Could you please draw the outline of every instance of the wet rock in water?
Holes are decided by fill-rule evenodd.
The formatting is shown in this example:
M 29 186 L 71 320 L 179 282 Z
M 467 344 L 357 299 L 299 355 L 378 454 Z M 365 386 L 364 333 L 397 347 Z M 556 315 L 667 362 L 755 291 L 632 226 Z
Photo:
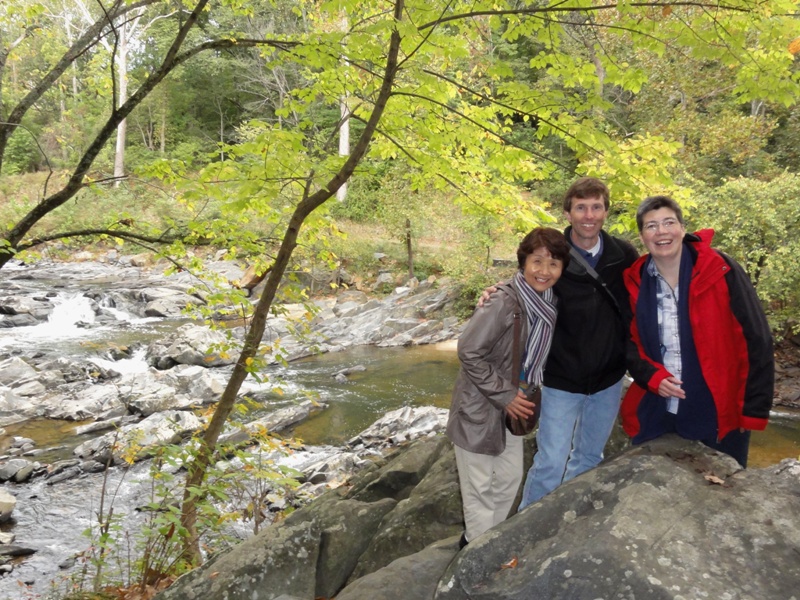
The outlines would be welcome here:
M 17 448 L 21 448 L 25 450 L 31 449 L 35 444 L 33 439 L 25 437 L 19 436 L 13 436 L 11 446 Z
M 10 519 L 17 502 L 16 497 L 12 495 L 4 489 L 0 489 L 0 523 L 4 523 Z
M 445 430 L 447 422 L 448 410 L 434 407 L 413 407 L 407 406 L 387 413 L 348 442 L 348 446 L 352 448 L 360 447 L 381 447 L 432 435 Z
M 204 302 L 200 299 L 183 291 L 167 288 L 159 288 L 151 287 L 141 291 L 140 296 L 146 303 L 144 311 L 145 316 L 152 317 L 178 317 L 183 316 L 184 309 L 190 306 L 203 304 Z
M 95 460 L 87 460 L 80 463 L 80 468 L 81 472 L 86 473 L 91 473 L 102 472 L 107 468 L 105 464 Z
M 45 319 L 53 307 L 51 302 L 47 298 L 26 296 L 19 294 L 12 296 L 0 297 L 0 314 L 13 317 L 18 316 L 32 319 L 34 325 Z
M 124 426 L 118 431 L 111 432 L 99 437 L 81 444 L 73 450 L 74 455 L 80 458 L 89 458 L 104 464 L 111 460 L 117 462 L 125 452 L 135 445 L 138 450 L 136 454 L 137 459 L 143 458 L 147 451 L 157 446 L 176 443 L 200 428 L 202 424 L 199 418 L 189 411 L 172 411 L 154 414 L 137 424 Z
M 53 485 L 57 483 L 71 479 L 78 476 L 82 474 L 83 472 L 80 466 L 74 466 L 66 469 L 62 470 L 55 474 L 48 476 L 46 481 L 48 485 Z
M 14 481 L 17 483 L 23 483 L 28 480 L 34 475 L 36 471 L 43 467 L 37 462 L 33 462 L 19 469 L 14 476 Z
M 0 361 L 0 384 L 14 388 L 19 382 L 23 382 L 37 377 L 37 370 L 25 361 L 18 357 L 13 357 Z
M 220 435 L 220 443 L 239 443 L 247 441 L 254 433 L 263 429 L 273 432 L 279 432 L 306 419 L 314 411 L 320 410 L 326 407 L 325 403 L 305 400 L 274 411 L 265 416 L 245 424 L 235 430 Z
M 195 402 L 190 398 L 183 395 L 179 395 L 174 387 L 141 377 L 131 377 L 131 390 L 135 389 L 135 396 L 128 401 L 126 409 L 131 412 L 147 417 L 154 414 L 171 410 L 180 410 L 190 408 Z M 138 378 L 139 386 L 133 387 Z
M 141 417 L 130 415 L 129 416 L 117 417 L 97 421 L 83 425 L 77 426 L 75 429 L 75 435 L 83 435 L 91 433 L 96 433 L 113 429 L 115 429 L 123 425 L 135 423 L 139 421 Z
M 13 390 L 4 386 L 0 385 L 0 425 L 7 425 L 27 420 L 36 416 L 38 412 L 38 408 L 29 400 L 17 395 Z
M 42 322 L 35 317 L 27 314 L 21 314 L 19 315 L 15 315 L 7 316 L 1 319 L 0 320 L 0 328 L 25 327 L 34 326 Z
M 108 419 L 121 417 L 129 413 L 123 398 L 126 391 L 115 384 L 91 384 L 85 381 L 79 382 L 62 386 L 58 391 L 52 392 L 41 400 L 43 415 L 49 418 L 54 419 L 78 421 L 88 419 Z
M 170 368 L 177 364 L 195 365 L 210 367 L 235 364 L 235 356 L 225 356 L 217 349 L 227 345 L 227 339 L 223 333 L 193 324 L 187 324 L 178 328 L 174 334 L 167 339 L 152 343 L 147 350 L 147 363 L 159 369 Z
M 394 292 L 382 299 L 369 299 L 361 292 L 350 291 L 340 294 L 332 307 L 325 307 L 312 321 L 312 331 L 326 341 L 329 349 L 343 348 L 356 345 L 375 344 L 382 346 L 397 346 L 433 343 L 450 339 L 457 335 L 458 319 L 446 317 L 441 318 L 443 311 L 455 301 L 455 292 L 451 290 L 440 290 L 425 282 L 415 289 L 407 288 L 400 293 Z
M 360 372 L 364 372 L 368 369 L 363 365 L 354 365 L 356 366 L 346 368 L 339 371 L 332 376 L 339 382 L 341 377 L 345 379 L 350 375 L 354 373 Z
M 0 545 L 0 555 L 5 556 L 15 557 L 28 556 L 35 553 L 37 550 L 32 548 L 11 544 L 7 545 Z
M 0 464 L 0 481 L 9 481 L 22 482 L 27 480 L 35 470 L 43 467 L 37 462 L 32 462 L 24 458 L 13 458 Z

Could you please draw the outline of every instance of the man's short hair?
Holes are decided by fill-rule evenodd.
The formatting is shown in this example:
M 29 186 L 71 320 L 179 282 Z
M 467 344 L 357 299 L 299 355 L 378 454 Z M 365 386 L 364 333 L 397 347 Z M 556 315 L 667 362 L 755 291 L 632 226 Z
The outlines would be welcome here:
M 574 182 L 567 191 L 563 200 L 563 211 L 570 212 L 573 199 L 581 199 L 602 198 L 604 203 L 605 209 L 608 210 L 610 206 L 610 193 L 608 187 L 600 180 L 594 177 L 581 177 Z
M 674 212 L 680 224 L 684 225 L 682 210 L 676 201 L 670 197 L 665 195 L 651 196 L 642 201 L 636 211 L 636 221 L 639 233 L 641 233 L 644 224 L 643 221 L 646 213 L 664 208 L 668 208 Z
M 570 248 L 563 233 L 554 228 L 544 227 L 540 227 L 534 229 L 526 235 L 520 243 L 517 252 L 518 264 L 520 269 L 524 269 L 527 257 L 539 248 L 543 247 L 547 249 L 553 258 L 562 261 L 562 269 L 566 269 L 570 258 Z

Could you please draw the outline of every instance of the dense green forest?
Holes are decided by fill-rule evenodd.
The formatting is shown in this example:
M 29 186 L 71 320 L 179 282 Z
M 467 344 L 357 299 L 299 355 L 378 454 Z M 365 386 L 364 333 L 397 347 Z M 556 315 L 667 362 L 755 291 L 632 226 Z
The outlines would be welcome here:
M 795 54 L 800 48 L 796 1 L 774 0 L 594 2 L 586 0 L 395 1 L 354 0 L 3 0 L 0 9 L 0 268 L 13 258 L 42 253 L 57 243 L 115 243 L 164 254 L 181 268 L 200 269 L 203 263 L 191 249 L 205 246 L 250 263 L 268 276 L 234 372 L 190 471 L 180 525 L 189 563 L 196 560 L 196 487 L 243 379 L 254 370 L 267 315 L 290 265 L 318 262 L 333 266 L 356 255 L 361 232 L 386 245 L 407 235 L 443 246 L 433 259 L 418 252 L 420 272 L 443 272 L 479 287 L 489 258 L 536 224 L 558 222 L 560 195 L 578 174 L 605 178 L 612 191 L 611 231 L 634 238 L 633 212 L 640 199 L 655 193 L 670 193 L 684 205 L 690 228 L 715 227 L 715 243 L 745 264 L 780 334 L 800 316 L 800 273 L 792 267 L 800 246 L 800 149 L 800 88 Z
M 799 165 L 795 2 L 619 2 L 404 3 L 399 20 L 399 55 L 391 73 L 384 72 L 394 20 L 388 5 L 358 2 L 236 1 L 167 2 L 163 0 L 9 0 L 0 9 L 0 181 L 3 201 L 0 261 L 58 238 L 110 236 L 185 259 L 187 245 L 209 244 L 268 268 L 276 255 L 288 217 L 300 201 L 322 191 L 339 192 L 341 202 L 325 203 L 306 223 L 300 251 L 324 261 L 342 259 L 343 243 L 335 241 L 344 219 L 382 227 L 377 235 L 402 239 L 407 218 L 417 237 L 444 235 L 459 246 L 458 258 L 439 258 L 428 270 L 443 269 L 459 277 L 480 272 L 494 248 L 530 227 L 559 217 L 558 196 L 575 175 L 592 174 L 608 179 L 615 200 L 613 230 L 630 234 L 633 206 L 647 194 L 667 192 L 686 206 L 691 226 L 717 228 L 717 244 L 741 259 L 754 279 L 777 328 L 796 316 L 796 274 L 782 266 L 795 251 L 793 194 Z M 383 82 L 389 87 L 378 107 Z

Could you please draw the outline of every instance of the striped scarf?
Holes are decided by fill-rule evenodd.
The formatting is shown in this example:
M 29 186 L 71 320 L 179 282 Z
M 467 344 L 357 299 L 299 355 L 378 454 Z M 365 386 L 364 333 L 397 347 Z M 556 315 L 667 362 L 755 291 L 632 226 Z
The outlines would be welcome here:
M 541 385 L 543 378 L 543 371 L 550 348 L 557 314 L 556 301 L 552 286 L 539 295 L 526 281 L 519 270 L 514 277 L 515 288 L 523 302 L 529 326 L 529 333 L 526 345 L 526 350 L 522 366 L 524 377 L 529 384 Z

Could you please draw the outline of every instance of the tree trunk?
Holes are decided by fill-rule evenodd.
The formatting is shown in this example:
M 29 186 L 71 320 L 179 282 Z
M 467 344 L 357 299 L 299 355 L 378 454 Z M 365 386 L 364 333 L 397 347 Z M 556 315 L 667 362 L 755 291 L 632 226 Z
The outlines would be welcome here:
M 349 110 L 346 96 L 340 100 L 340 107 L 341 121 L 339 131 L 339 156 L 348 156 L 350 151 L 350 143 L 349 139 L 350 127 Z M 340 202 L 345 202 L 347 193 L 347 182 L 344 182 L 337 192 L 336 198 Z
M 340 116 L 339 139 L 339 156 L 348 156 L 350 151 L 350 116 L 347 93 L 340 98 Z M 347 194 L 347 182 L 344 182 L 337 192 L 336 197 L 339 202 L 345 202 Z M 349 21 L 345 13 L 341 20 L 341 32 L 347 32 L 349 25 Z M 346 56 L 344 60 L 346 66 L 348 63 Z
M 408 262 L 408 276 L 410 280 L 414 277 L 413 260 L 412 238 L 411 235 L 411 222 L 407 217 L 405 225 L 405 233 L 407 250 Z
M 127 85 L 128 81 L 127 60 L 128 51 L 127 28 L 127 24 L 124 24 L 118 28 L 119 36 L 117 51 L 118 57 L 117 63 L 119 80 L 118 85 L 118 98 L 117 107 L 122 107 L 127 100 Z M 117 126 L 114 167 L 115 188 L 119 186 L 121 180 L 124 176 L 124 166 L 127 124 L 127 119 L 123 119 Z
M 289 222 L 266 284 L 254 311 L 250 328 L 246 336 L 242 350 L 212 418 L 200 441 L 200 446 L 196 459 L 190 463 L 185 483 L 181 522 L 188 535 L 184 549 L 184 557 L 194 564 L 200 563 L 199 540 L 196 508 L 200 498 L 197 491 L 205 480 L 207 466 L 211 463 L 219 436 L 233 408 L 241 386 L 248 374 L 248 363 L 255 357 L 264 333 L 270 308 L 297 242 L 299 231 L 305 220 L 313 211 L 333 196 L 352 174 L 365 155 L 382 116 L 391 93 L 396 76 L 401 36 L 395 27 L 391 34 L 382 84 L 374 105 L 373 111 L 355 147 L 345 163 L 327 185 L 312 194 L 305 196 L 296 208 Z M 404 0 L 396 0 L 394 8 L 394 20 L 400 22 L 403 13 Z
M 225 159 L 224 150 L 223 151 L 225 125 L 224 118 L 224 112 L 221 99 L 218 99 L 217 101 L 220 118 L 219 138 L 220 148 L 220 161 L 223 161 Z
M 165 154 L 166 138 L 166 130 L 167 108 L 165 102 L 162 106 L 161 116 L 160 137 L 160 153 L 162 156 Z

